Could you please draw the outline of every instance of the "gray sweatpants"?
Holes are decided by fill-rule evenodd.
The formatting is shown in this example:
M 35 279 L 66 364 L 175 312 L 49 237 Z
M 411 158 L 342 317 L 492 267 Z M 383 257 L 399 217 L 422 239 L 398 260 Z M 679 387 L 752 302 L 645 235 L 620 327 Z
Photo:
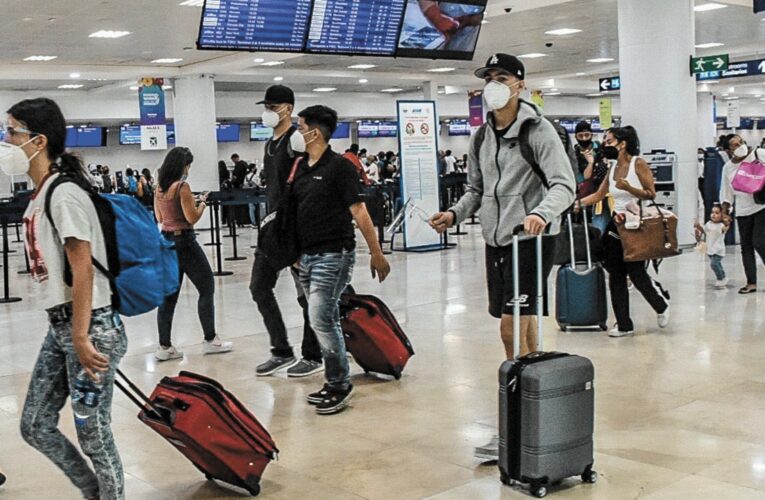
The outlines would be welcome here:
M 33 371 L 21 419 L 21 433 L 24 440 L 45 455 L 61 469 L 86 498 L 97 496 L 102 500 L 122 500 L 125 496 L 122 464 L 111 431 L 111 408 L 115 373 L 120 360 L 127 350 L 127 341 L 123 325 L 117 313 L 110 307 L 94 310 L 89 335 L 91 341 L 99 352 L 109 357 L 109 371 L 99 374 L 102 378 L 102 391 L 96 413 L 89 418 L 86 424 L 76 427 L 78 440 L 82 450 L 92 462 L 95 473 L 80 452 L 58 429 L 59 414 L 72 390 L 74 382 L 82 367 L 72 346 L 71 303 L 48 310 L 50 328 L 43 344 Z

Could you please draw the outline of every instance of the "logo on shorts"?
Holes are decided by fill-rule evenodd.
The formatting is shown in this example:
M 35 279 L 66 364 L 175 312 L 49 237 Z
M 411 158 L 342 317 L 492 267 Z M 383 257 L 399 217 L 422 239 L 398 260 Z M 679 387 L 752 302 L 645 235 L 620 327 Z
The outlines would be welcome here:
M 521 307 L 527 307 L 529 306 L 528 302 L 529 296 L 525 294 L 519 296 L 517 300 Z M 508 301 L 507 306 L 510 307 L 514 306 L 515 302 L 516 299 L 510 299 L 512 300 Z

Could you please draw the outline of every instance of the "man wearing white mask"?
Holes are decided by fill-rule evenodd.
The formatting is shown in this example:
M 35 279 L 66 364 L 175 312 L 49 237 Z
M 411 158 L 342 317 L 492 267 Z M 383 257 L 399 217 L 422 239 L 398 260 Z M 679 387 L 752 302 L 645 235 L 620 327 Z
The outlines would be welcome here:
M 522 224 L 526 234 L 519 247 L 521 273 L 519 277 L 521 306 L 520 356 L 536 350 L 536 265 L 534 236 L 541 234 L 550 226 L 549 235 L 559 233 L 560 215 L 574 203 L 576 185 L 570 162 L 556 130 L 535 105 L 520 98 L 520 94 L 525 88 L 525 68 L 521 61 L 512 55 L 498 53 L 490 57 L 485 66 L 475 71 L 477 77 L 485 80 L 484 99 L 489 111 L 486 123 L 472 136 L 468 159 L 468 190 L 458 203 L 448 211 L 434 214 L 430 220 L 431 226 L 441 233 L 479 211 L 483 235 L 486 242 L 486 267 L 490 315 L 501 320 L 500 331 L 507 358 L 513 359 L 513 315 L 512 230 Z M 489 444 L 475 449 L 475 457 L 486 460 L 497 460 L 499 439 L 495 436 Z M 544 238 L 543 273 L 546 278 L 551 270 L 554 251 L 554 238 Z M 546 313 L 547 297 L 544 289 L 544 307 Z
M 269 359 L 256 367 L 256 375 L 267 376 L 285 368 L 289 377 L 304 377 L 323 371 L 321 350 L 308 318 L 306 297 L 299 283 L 296 270 L 292 267 L 291 271 L 298 295 L 298 301 L 303 309 L 304 325 L 302 348 L 302 359 L 298 360 L 289 342 L 285 324 L 273 291 L 281 269 L 277 269 L 263 252 L 256 251 L 251 277 L 250 288 L 251 294 L 259 309 L 269 334 L 271 346 L 271 355 Z M 275 85 L 268 88 L 263 100 L 257 103 L 266 106 L 262 116 L 263 124 L 274 129 L 274 135 L 265 145 L 263 168 L 266 184 L 266 191 L 269 213 L 277 209 L 280 198 L 285 189 L 291 168 L 297 157 L 304 155 L 305 143 L 301 134 L 297 133 L 292 121 L 295 100 L 293 91 L 284 85 Z

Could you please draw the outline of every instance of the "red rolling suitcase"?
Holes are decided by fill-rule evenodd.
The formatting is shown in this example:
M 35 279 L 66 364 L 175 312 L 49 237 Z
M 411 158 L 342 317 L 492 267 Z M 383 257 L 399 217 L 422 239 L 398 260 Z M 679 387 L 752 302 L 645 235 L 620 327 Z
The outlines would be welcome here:
M 271 436 L 250 411 L 218 382 L 204 376 L 184 371 L 176 377 L 164 377 L 149 398 L 119 370 L 118 375 L 126 382 L 132 391 L 127 390 L 119 381 L 114 382 L 129 398 L 141 408 L 138 418 L 173 445 L 184 455 L 210 480 L 216 479 L 247 490 L 253 497 L 260 493 L 260 480 L 266 467 L 278 455 L 278 450 Z
M 354 359 L 365 371 L 389 375 L 399 379 L 406 364 L 414 352 L 411 343 L 391 311 L 379 298 L 369 295 L 359 295 L 352 292 L 342 294 L 340 302 L 342 325 L 347 350 L 352 354 Z

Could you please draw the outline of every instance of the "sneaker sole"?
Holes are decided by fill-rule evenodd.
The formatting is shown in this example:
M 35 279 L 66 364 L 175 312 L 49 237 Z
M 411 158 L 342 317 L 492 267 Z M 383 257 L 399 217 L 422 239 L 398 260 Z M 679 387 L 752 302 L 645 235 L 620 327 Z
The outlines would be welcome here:
M 492 455 L 479 453 L 475 453 L 473 457 L 479 460 L 483 463 L 498 462 L 498 455 Z
M 323 372 L 325 369 L 322 365 L 322 367 L 317 368 L 308 372 L 302 373 L 291 373 L 288 371 L 287 375 L 291 378 L 300 378 Z
M 634 336 L 634 332 L 627 332 L 629 333 L 619 334 L 613 334 L 609 333 L 609 337 L 612 338 L 618 338 Z
M 173 356 L 165 358 L 163 358 L 157 357 L 155 354 L 155 359 L 160 362 L 163 362 L 178 359 L 182 359 L 183 357 L 183 355 Z
M 269 376 L 279 371 L 284 369 L 288 369 L 294 366 L 300 362 L 296 358 L 293 362 L 279 366 L 267 372 L 260 372 L 256 371 L 256 376 L 261 377 Z
M 206 351 L 204 351 L 203 355 L 210 355 L 223 354 L 227 353 L 232 352 L 233 348 L 232 346 L 232 348 L 224 350 Z

